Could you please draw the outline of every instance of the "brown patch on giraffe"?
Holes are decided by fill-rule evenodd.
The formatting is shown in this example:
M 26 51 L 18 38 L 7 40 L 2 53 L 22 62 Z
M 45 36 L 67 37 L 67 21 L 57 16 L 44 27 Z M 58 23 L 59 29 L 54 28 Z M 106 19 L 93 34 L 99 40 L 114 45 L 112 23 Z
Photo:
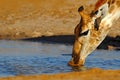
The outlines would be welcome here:
M 100 17 L 96 19 L 95 18 L 94 26 L 95 30 L 99 31 L 97 30 L 99 30 L 99 26 L 101 22 L 101 17 Z
M 111 4 L 114 4 L 116 0 L 109 0 L 108 3 L 110 8 Z
M 96 4 L 95 5 L 95 10 L 96 10 L 102 5 L 108 1 L 106 0 L 98 0 Z
M 109 13 L 113 13 L 111 12 L 116 8 L 114 7 L 116 6 L 112 5 L 109 10 Z
M 116 1 L 116 5 L 119 6 L 120 6 L 120 1 Z
M 74 34 L 76 35 L 76 39 L 78 37 L 82 30 L 82 26 L 81 28 L 82 24 L 82 18 L 80 22 L 77 26 L 76 26 L 74 30 Z

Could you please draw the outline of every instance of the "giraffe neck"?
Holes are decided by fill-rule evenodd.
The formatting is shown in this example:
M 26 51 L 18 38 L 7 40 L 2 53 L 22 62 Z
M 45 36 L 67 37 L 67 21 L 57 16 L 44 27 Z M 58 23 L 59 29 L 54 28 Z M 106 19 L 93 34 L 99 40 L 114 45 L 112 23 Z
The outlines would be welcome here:
M 99 44 L 104 40 L 110 30 L 110 29 L 112 25 L 112 23 L 114 23 L 117 19 L 118 21 L 118 19 L 120 16 L 120 6 L 119 8 L 120 5 L 119 5 L 114 2 L 114 4 L 111 4 L 110 8 L 109 6 L 105 6 L 104 8 L 108 7 L 108 9 L 107 13 L 101 20 L 100 25 L 99 23 L 100 29 L 97 31 L 95 30 L 93 25 L 91 21 L 91 24 L 90 24 L 92 27 L 92 29 L 90 29 L 90 33 L 89 40 L 87 43 L 87 45 L 86 48 L 85 46 L 86 50 L 85 49 L 81 55 L 79 55 L 83 58 L 81 59 L 85 59 L 92 51 L 96 49 Z M 114 5 L 114 10 L 113 8 L 110 12 L 110 10 Z M 108 3 L 103 3 L 106 4 Z M 93 21 L 94 23 L 94 18 Z M 119 2 L 120 4 L 120 1 Z

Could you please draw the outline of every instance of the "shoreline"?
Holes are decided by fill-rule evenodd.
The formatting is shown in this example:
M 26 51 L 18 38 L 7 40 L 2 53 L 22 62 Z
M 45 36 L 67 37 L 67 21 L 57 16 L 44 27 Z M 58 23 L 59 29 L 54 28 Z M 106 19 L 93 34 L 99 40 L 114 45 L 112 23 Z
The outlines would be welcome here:
M 42 42 L 45 43 L 43 42 L 49 43 L 53 43 L 64 44 L 68 44 L 73 45 L 74 41 L 74 35 L 60 35 L 58 36 L 46 36 L 34 38 L 22 39 L 20 40 L 27 41 L 38 42 Z M 107 36 L 103 41 L 98 47 L 97 49 L 113 50 L 120 50 L 120 36 L 114 37 Z
M 21 76 L 23 75 L 12 77 L 8 77 L 0 78 L 0 80 L 97 80 L 95 79 L 100 80 L 119 80 L 120 78 L 120 73 L 119 75 L 120 71 L 120 70 L 103 70 L 98 68 L 94 68 L 86 71 L 76 72 L 61 73 L 55 74 L 49 74 L 35 75 L 31 76 L 33 75 L 27 76 Z
M 38 0 L 31 1 L 25 0 L 16 1 L 18 0 L 11 0 L 11 3 L 9 3 L 9 0 L 0 0 L 0 39 L 17 40 L 25 39 L 34 40 L 45 42 L 49 42 L 53 43 L 54 42 L 58 43 L 71 44 L 74 42 L 74 29 L 79 22 L 80 20 L 80 16 L 77 10 L 81 5 L 84 5 L 85 9 L 85 12 L 89 14 L 94 8 L 95 2 L 98 0 L 87 1 L 83 0 L 79 1 L 71 0 L 72 1 L 58 0 L 51 0 L 51 2 L 50 4 L 49 0 L 42 1 Z M 99 49 L 108 49 L 112 50 L 117 49 L 119 50 L 120 46 L 120 18 L 115 22 L 111 28 L 111 30 L 108 36 L 98 48 Z M 48 4 L 50 5 L 45 5 Z M 49 38 L 51 39 L 48 39 Z

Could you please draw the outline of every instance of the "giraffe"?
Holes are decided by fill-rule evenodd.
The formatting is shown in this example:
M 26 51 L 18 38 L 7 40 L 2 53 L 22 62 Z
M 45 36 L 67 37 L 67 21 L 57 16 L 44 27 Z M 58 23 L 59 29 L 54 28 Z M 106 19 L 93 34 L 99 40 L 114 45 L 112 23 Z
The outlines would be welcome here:
M 84 65 L 86 57 L 95 50 L 100 43 L 104 40 L 108 33 L 112 25 L 112 23 L 114 23 L 120 16 L 120 1 L 118 0 L 98 0 L 93 11 L 89 14 L 84 13 L 84 8 L 82 5 L 78 10 L 78 11 L 81 17 L 81 19 L 79 23 L 75 28 L 74 30 L 75 36 L 75 40 L 73 46 L 72 54 L 72 58 L 68 63 L 68 65 L 73 66 L 80 66 Z

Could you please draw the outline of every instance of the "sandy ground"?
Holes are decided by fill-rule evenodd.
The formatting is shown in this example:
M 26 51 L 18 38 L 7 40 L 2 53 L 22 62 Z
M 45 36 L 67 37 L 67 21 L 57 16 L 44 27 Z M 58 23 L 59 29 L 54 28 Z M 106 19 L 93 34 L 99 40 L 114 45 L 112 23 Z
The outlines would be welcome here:
M 58 74 L 47 75 L 43 75 L 29 76 L 20 76 L 12 77 L 4 78 L 0 78 L 0 80 L 120 80 L 120 70 L 103 70 L 95 68 L 87 71 L 77 72 L 64 73 Z
M 96 0 L 0 0 L 0 39 L 19 39 L 35 37 L 47 36 L 60 35 L 73 35 L 74 28 L 77 24 L 79 21 L 80 17 L 77 11 L 77 10 L 80 5 L 84 5 L 86 9 L 86 12 L 89 13 L 93 7 L 94 4 Z M 78 72 L 64 73 L 52 75 L 47 75 L 29 76 L 20 76 L 8 78 L 0 78 L 0 80 L 120 80 L 120 70 L 107 70 L 93 69 L 88 71 Z M 120 36 L 120 18 L 113 26 L 109 34 L 109 36 L 114 36 L 112 37 Z
M 63 35 L 73 35 L 74 27 L 78 24 L 80 17 L 77 11 L 78 7 L 82 5 L 84 5 L 87 13 L 91 13 L 90 12 L 93 8 L 93 6 L 96 0 L 90 0 L 92 1 L 84 0 L 50 0 L 52 1 L 46 0 L 9 0 L 0 0 L 0 38 L 3 39 L 19 39 L 24 38 L 39 37 L 44 36 Z M 120 26 L 119 24 L 120 20 L 115 23 L 114 24 L 112 29 L 109 35 L 112 36 L 120 35 Z

